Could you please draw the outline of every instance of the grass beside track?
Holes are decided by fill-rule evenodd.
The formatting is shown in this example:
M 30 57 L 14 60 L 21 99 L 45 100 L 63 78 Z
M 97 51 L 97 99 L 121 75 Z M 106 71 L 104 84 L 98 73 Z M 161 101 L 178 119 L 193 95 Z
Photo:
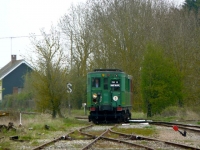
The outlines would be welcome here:
M 87 116 L 89 112 L 88 111 L 86 115 L 83 110 L 72 110 L 70 115 L 68 114 L 67 113 L 66 118 L 58 118 L 52 119 L 51 115 L 49 114 L 22 114 L 22 125 L 23 126 L 19 127 L 20 120 L 19 119 L 19 115 L 13 116 L 15 117 L 10 116 L 2 117 L 0 119 L 0 125 L 8 125 L 9 122 L 12 122 L 17 130 L 15 131 L 12 130 L 8 131 L 4 129 L 0 131 L 0 150 L 4 150 L 6 149 L 11 150 L 16 149 L 14 150 L 23 149 L 32 149 L 47 142 L 49 140 L 53 140 L 53 139 L 64 135 L 78 128 L 91 124 L 88 120 L 80 119 L 81 120 L 75 119 L 75 116 L 83 116 L 87 117 Z M 153 135 L 157 133 L 155 129 L 154 128 L 150 126 L 150 127 L 139 129 L 141 128 L 122 129 L 121 127 L 120 129 L 116 128 L 113 130 L 120 132 L 139 135 L 149 136 Z M 132 118 L 141 119 L 147 119 L 145 114 L 144 113 L 140 113 L 132 112 Z M 154 119 L 159 120 L 162 118 L 161 122 L 162 121 L 172 121 L 178 118 L 176 117 L 163 117 L 159 116 L 156 118 L 147 118 L 154 120 Z M 10 136 L 17 136 L 19 137 L 18 141 L 14 141 L 9 139 Z M 72 136 L 75 138 L 83 138 L 83 136 L 78 134 L 79 133 L 74 133 Z M 44 128 L 46 124 L 50 128 L 48 129 Z M 200 124 L 200 122 L 197 123 Z
M 72 114 L 70 117 L 64 118 L 58 118 L 52 119 L 50 114 L 40 114 L 34 115 L 22 114 L 22 125 L 20 128 L 19 123 L 19 118 L 13 120 L 13 118 L 8 116 L 0 119 L 2 119 L 0 124 L 3 124 L 7 126 L 9 122 L 13 122 L 14 126 L 17 130 L 16 131 L 12 130 L 6 131 L 8 130 L 4 129 L 0 132 L 0 150 L 11 149 L 9 150 L 16 149 L 32 149 L 44 143 L 45 140 L 47 140 L 59 137 L 66 134 L 75 129 L 81 127 L 86 126 L 90 124 L 88 121 L 84 120 L 76 120 Z M 12 136 L 18 136 L 19 138 L 15 141 L 8 139 Z M 79 112 L 70 112 L 75 115 L 81 113 Z M 45 128 L 46 124 L 49 128 L 50 129 Z

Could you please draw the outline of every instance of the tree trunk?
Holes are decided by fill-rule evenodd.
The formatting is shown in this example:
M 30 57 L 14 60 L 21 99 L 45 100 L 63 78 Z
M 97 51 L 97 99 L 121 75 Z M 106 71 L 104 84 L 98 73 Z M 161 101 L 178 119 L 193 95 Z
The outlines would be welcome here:
M 147 106 L 147 117 L 151 117 L 152 116 L 151 109 L 151 105 L 148 101 Z
M 60 118 L 64 118 L 64 117 L 61 112 L 59 108 L 58 111 L 57 111 Z
M 53 119 L 56 118 L 57 113 L 55 109 L 56 108 L 53 108 L 52 113 L 52 117 Z

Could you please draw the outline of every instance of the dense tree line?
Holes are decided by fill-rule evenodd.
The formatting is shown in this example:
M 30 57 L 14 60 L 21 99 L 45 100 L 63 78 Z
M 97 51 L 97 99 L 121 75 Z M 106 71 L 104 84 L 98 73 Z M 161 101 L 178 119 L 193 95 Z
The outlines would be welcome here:
M 180 84 L 183 84 L 182 95 L 179 96 L 182 104 L 189 106 L 194 106 L 198 105 L 200 101 L 199 88 L 200 79 L 199 78 L 199 48 L 200 44 L 199 42 L 200 36 L 199 31 L 199 27 L 195 13 L 190 13 L 183 8 L 178 7 L 166 2 L 157 0 L 126 0 L 122 1 L 118 0 L 103 0 L 99 1 L 95 1 L 88 1 L 86 5 L 81 5 L 73 7 L 61 20 L 60 26 L 65 33 L 67 39 L 69 39 L 69 48 L 71 51 L 72 60 L 73 64 L 72 67 L 76 71 L 77 77 L 85 78 L 86 74 L 85 73 L 95 68 L 119 68 L 132 75 L 134 80 L 134 101 L 133 105 L 135 110 L 141 110 L 144 104 L 143 103 L 141 89 L 141 67 L 146 49 L 147 43 L 151 42 L 159 45 L 162 47 L 164 57 L 168 58 L 172 61 L 175 68 L 179 71 L 182 76 Z M 82 92 L 85 92 L 83 88 Z
M 163 55 L 163 51 L 161 47 L 155 45 L 149 44 L 147 47 L 147 49 L 144 54 L 144 59 L 142 63 L 141 74 L 141 89 L 142 97 L 144 104 L 144 110 L 147 114 L 148 118 L 156 114 L 160 114 L 164 109 L 170 106 L 174 106 L 181 107 L 183 106 L 183 84 L 181 72 L 176 68 L 172 59 L 168 58 L 167 58 Z

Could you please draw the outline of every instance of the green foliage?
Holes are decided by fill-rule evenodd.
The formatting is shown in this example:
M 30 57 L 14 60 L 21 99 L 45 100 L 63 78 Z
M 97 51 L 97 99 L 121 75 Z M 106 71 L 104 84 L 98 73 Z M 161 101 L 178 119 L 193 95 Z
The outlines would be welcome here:
M 140 128 L 114 128 L 114 131 L 119 132 L 125 133 L 128 134 L 141 135 L 145 136 L 149 136 L 157 133 L 156 132 L 155 128 L 152 128 L 150 125 L 150 127 Z
M 3 142 L 2 144 L 1 142 L 0 149 L 0 150 L 4 150 L 8 149 L 9 146 L 10 148 L 10 142 Z
M 11 95 L 6 95 L 3 100 L 1 104 L 0 103 L 0 108 L 6 110 L 6 109 L 9 110 L 23 111 L 27 110 L 25 111 L 33 110 L 35 108 L 34 101 L 32 99 L 32 95 L 29 93 L 23 91 L 22 93 Z
M 180 72 L 176 69 L 174 65 L 172 60 L 169 59 L 164 57 L 163 52 L 161 47 L 149 44 L 146 51 L 142 65 L 141 76 L 141 87 L 143 99 L 144 100 L 145 112 L 147 112 L 147 116 L 150 117 L 153 115 L 158 114 L 165 108 L 171 105 L 182 105 L 182 80 Z
M 176 116 L 177 115 L 179 110 L 177 109 L 181 109 L 175 106 L 170 106 L 172 107 L 168 107 L 164 109 L 161 113 L 162 116 L 167 117 L 172 116 Z
M 58 114 L 61 118 L 62 117 L 61 110 L 62 104 L 65 103 L 67 96 L 67 85 L 68 81 L 67 78 L 68 72 L 66 64 L 66 59 L 65 54 L 61 46 L 59 33 L 53 28 L 51 28 L 50 32 L 51 33 L 47 35 L 44 31 L 41 31 L 44 39 L 38 40 L 34 37 L 32 39 L 32 44 L 34 48 L 34 51 L 37 56 L 36 60 L 31 60 L 31 64 L 32 63 L 34 67 L 34 71 L 27 75 L 26 78 L 26 86 L 28 90 L 30 90 L 34 97 L 37 109 L 41 112 L 43 112 L 47 111 L 51 113 L 53 118 L 55 118 Z
M 193 12 L 197 15 L 200 8 L 200 0 L 185 0 L 183 7 L 184 8 L 188 9 L 190 11 L 195 11 Z
M 179 120 L 180 118 L 183 119 L 185 115 L 185 118 L 187 114 L 186 111 L 187 111 L 184 107 L 170 106 L 166 108 L 161 112 L 161 116 L 164 117 L 180 117 Z
M 150 41 L 157 43 L 162 47 L 164 55 L 172 60 L 177 69 L 181 71 L 184 75 L 184 89 L 187 97 L 183 100 L 188 104 L 193 105 L 198 105 L 200 101 L 199 88 L 200 81 L 199 74 L 199 59 L 200 55 L 199 51 L 200 43 L 199 44 L 200 35 L 199 24 L 197 24 L 196 15 L 193 13 L 189 13 L 183 9 L 177 7 L 168 1 L 148 0 L 125 0 L 105 1 L 90 1 L 85 5 L 81 5 L 73 6 L 66 15 L 62 17 L 60 24 L 63 32 L 69 40 L 66 44 L 71 53 L 71 70 L 70 75 L 74 76 L 71 79 L 75 80 L 79 78 L 85 78 L 87 72 L 97 68 L 118 68 L 133 76 L 134 93 L 133 110 L 140 111 L 143 105 L 142 101 L 140 73 L 140 69 L 146 47 L 146 43 Z M 78 101 L 85 91 L 84 86 L 81 85 L 81 92 L 76 97 L 76 93 L 72 93 L 73 101 Z M 158 88 L 160 89 L 152 89 L 161 92 L 164 88 L 165 83 L 158 83 L 163 85 Z M 78 102 L 73 106 L 77 107 Z M 167 93 L 172 96 L 173 93 Z
M 131 112 L 131 118 L 134 119 L 134 118 L 136 119 L 140 118 L 138 119 L 145 119 L 146 118 L 146 114 L 142 112 Z
M 71 82 L 73 86 L 72 89 L 73 87 L 73 92 L 71 93 L 69 97 L 70 101 L 71 104 L 73 109 L 80 109 L 82 107 L 82 103 L 85 103 L 86 101 L 86 76 L 79 76 L 78 78 L 76 74 L 75 76 L 73 76 L 69 79 L 71 79 Z

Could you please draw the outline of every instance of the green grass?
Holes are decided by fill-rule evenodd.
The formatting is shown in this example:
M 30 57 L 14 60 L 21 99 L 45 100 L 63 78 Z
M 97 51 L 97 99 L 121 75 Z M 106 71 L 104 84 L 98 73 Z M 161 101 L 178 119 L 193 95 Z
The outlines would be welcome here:
M 149 119 L 156 121 L 156 120 L 161 121 L 168 122 L 173 121 L 181 119 L 175 116 L 164 117 L 159 115 L 157 115 L 152 117 Z
M 153 127 L 149 126 L 151 127 L 139 128 L 114 128 L 114 131 L 121 132 L 121 133 L 130 134 L 139 135 L 148 136 L 156 134 L 156 131 Z
M 78 131 L 73 132 L 75 133 L 70 134 L 70 137 L 73 139 L 81 139 L 85 138 L 85 135 L 80 134 Z
M 32 139 L 32 136 L 30 135 L 23 135 L 25 136 L 21 136 L 20 139 L 21 140 L 23 140 L 28 141 Z
M 13 120 L 14 126 L 17 130 L 15 131 L 8 131 L 5 129 L 0 132 L 0 137 L 5 137 L 2 139 L 0 139 L 0 150 L 7 149 L 21 149 L 24 143 L 25 144 L 30 146 L 33 148 L 38 146 L 42 144 L 43 143 L 39 143 L 43 140 L 40 139 L 46 139 L 54 137 L 58 137 L 66 133 L 66 134 L 78 127 L 86 126 L 90 124 L 88 121 L 83 121 L 75 119 L 76 118 L 72 117 L 82 113 L 82 111 L 76 111 L 74 114 L 69 117 L 65 118 L 58 118 L 52 119 L 51 115 L 45 114 L 30 115 L 26 114 L 22 114 L 22 127 L 19 127 L 19 121 L 18 119 L 14 121 Z M 25 142 L 17 142 L 17 143 L 9 139 L 10 136 L 16 136 L 14 135 L 20 136 L 18 140 L 22 140 Z M 9 119 L 5 120 L 3 124 L 7 125 L 8 123 L 13 118 L 7 118 Z M 45 129 L 45 125 L 47 125 L 51 128 Z M 81 138 L 79 134 L 75 135 L 80 138 Z
M 74 109 L 71 110 L 71 115 L 70 116 L 72 115 L 72 116 L 88 116 L 89 115 L 89 111 L 87 110 L 84 112 L 84 110 L 82 109 L 81 110 L 74 110 Z M 69 114 L 67 114 L 69 116 Z M 87 109 L 87 108 L 86 108 Z
M 146 119 L 146 114 L 145 114 L 142 112 L 131 112 L 131 118 L 134 119 Z
M 4 149 L 10 146 L 10 142 L 1 142 L 0 145 L 0 150 L 6 150 Z

